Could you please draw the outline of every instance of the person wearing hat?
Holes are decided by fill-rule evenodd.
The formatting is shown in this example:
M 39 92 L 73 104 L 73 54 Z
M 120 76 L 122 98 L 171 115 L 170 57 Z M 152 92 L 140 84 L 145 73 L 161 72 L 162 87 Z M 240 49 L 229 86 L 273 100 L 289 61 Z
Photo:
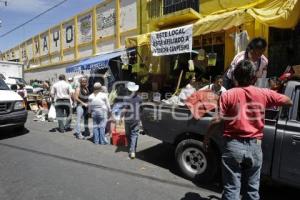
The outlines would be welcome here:
M 111 111 L 111 110 L 108 98 L 108 94 L 102 91 L 102 87 L 101 83 L 97 82 L 94 85 L 94 92 L 89 96 L 88 101 L 89 99 L 88 108 L 88 112 L 92 114 L 93 122 L 93 140 L 95 144 L 108 144 L 108 142 L 105 136 L 105 130 L 108 117 L 108 116 Z
M 142 101 L 141 97 L 136 93 L 139 89 L 139 85 L 138 85 L 133 82 L 129 82 L 128 84 L 127 82 L 127 88 L 131 94 L 128 96 L 124 98 L 125 114 L 125 131 L 127 139 L 129 146 L 129 157 L 134 160 L 137 144 L 139 130 L 140 116 L 139 110 L 142 102 Z

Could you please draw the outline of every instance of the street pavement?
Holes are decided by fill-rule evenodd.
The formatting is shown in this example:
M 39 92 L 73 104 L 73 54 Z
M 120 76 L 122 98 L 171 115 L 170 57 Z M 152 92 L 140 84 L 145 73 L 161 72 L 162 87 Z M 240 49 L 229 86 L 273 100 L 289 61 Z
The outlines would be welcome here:
M 173 148 L 147 136 L 140 135 L 138 144 L 137 159 L 129 160 L 126 148 L 109 145 L 95 145 L 89 140 L 78 140 L 74 138 L 73 132 L 61 133 L 49 131 L 56 127 L 56 123 L 33 121 L 33 114 L 30 112 L 26 126 L 26 131 L 17 134 L 13 129 L 0 130 L 0 200 L 52 200 L 61 199 L 66 200 L 70 199 L 75 200 L 124 200 L 128 199 L 133 200 L 209 200 L 220 199 L 221 188 L 217 183 L 209 186 L 201 186 L 183 178 L 177 169 L 173 154 Z M 262 199 L 299 199 L 291 197 L 298 196 L 298 190 L 292 188 L 263 184 L 262 189 Z

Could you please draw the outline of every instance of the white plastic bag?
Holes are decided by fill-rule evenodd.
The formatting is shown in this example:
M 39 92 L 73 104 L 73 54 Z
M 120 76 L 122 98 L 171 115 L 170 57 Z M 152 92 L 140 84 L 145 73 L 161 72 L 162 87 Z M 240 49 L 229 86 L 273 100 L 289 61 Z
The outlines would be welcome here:
M 56 113 L 55 106 L 52 104 L 49 110 L 48 117 L 48 119 L 52 120 L 56 119 Z

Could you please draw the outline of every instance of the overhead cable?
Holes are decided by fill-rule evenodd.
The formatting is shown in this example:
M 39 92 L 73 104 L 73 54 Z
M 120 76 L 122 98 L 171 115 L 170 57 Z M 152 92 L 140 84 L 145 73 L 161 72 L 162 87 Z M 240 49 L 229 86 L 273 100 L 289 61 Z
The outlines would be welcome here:
M 1 38 L 11 33 L 20 28 L 36 19 L 46 13 L 59 6 L 67 1 L 68 0 L 64 0 L 60 2 L 46 10 L 36 16 L 25 22 L 6 32 L 4 34 L 0 35 L 0 39 Z

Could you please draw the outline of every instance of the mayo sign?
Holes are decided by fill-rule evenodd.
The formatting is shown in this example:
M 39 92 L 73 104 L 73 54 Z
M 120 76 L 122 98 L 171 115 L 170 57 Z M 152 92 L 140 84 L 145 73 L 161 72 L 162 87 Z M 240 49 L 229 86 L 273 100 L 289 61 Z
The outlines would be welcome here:
M 165 31 L 155 32 L 151 33 L 151 49 L 153 56 L 171 55 L 173 54 L 188 53 L 192 51 L 192 43 L 193 39 L 192 34 L 192 25 L 187 25 L 189 26 L 184 26 L 172 29 L 164 30 Z

